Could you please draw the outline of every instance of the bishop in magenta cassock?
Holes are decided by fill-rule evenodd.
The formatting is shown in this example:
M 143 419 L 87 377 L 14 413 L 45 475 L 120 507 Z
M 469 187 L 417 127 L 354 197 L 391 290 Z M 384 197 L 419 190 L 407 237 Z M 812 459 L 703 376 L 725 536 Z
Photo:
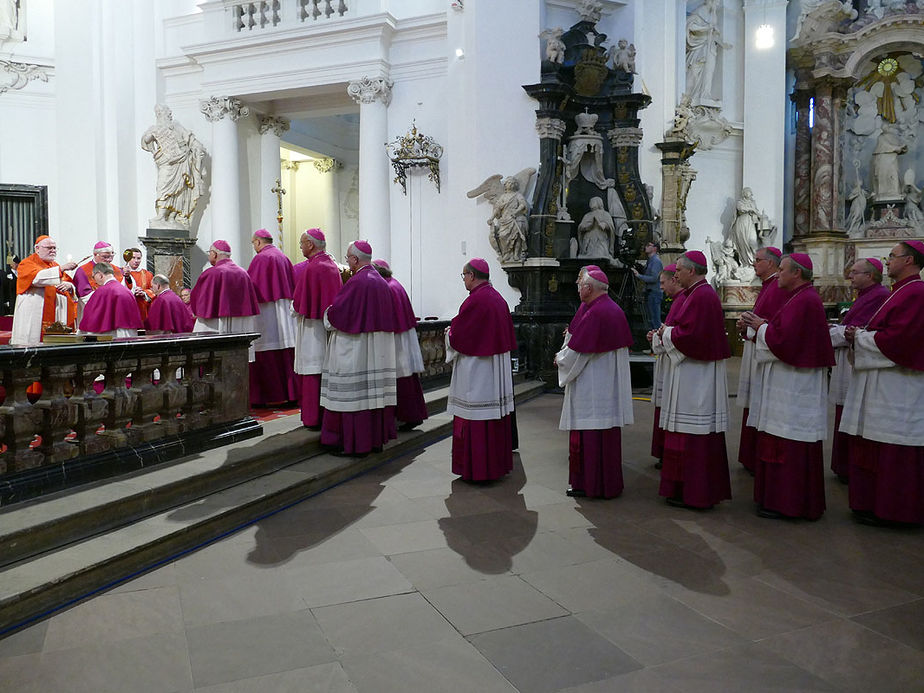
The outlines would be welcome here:
M 652 330 L 647 333 L 647 337 L 651 345 L 652 352 L 656 355 L 653 371 L 652 390 L 651 400 L 654 407 L 654 413 L 652 433 L 651 454 L 659 460 L 654 467 L 661 470 L 664 444 L 664 430 L 660 425 L 660 416 L 664 377 L 668 369 L 668 359 L 664 357 L 664 348 L 656 330 Z M 682 306 L 684 301 L 683 289 L 676 279 L 675 275 L 677 267 L 675 263 L 671 263 L 662 270 L 659 277 L 660 286 L 663 293 L 671 298 L 671 304 L 663 323 L 668 326 L 675 325 L 674 321 Z
M 865 326 L 879 307 L 889 295 L 889 290 L 882 285 L 883 267 L 881 261 L 875 258 L 863 258 L 856 261 L 851 267 L 848 274 L 851 286 L 857 293 L 856 300 L 837 325 L 832 325 L 829 329 L 830 336 L 835 352 L 836 365 L 831 372 L 829 388 L 829 401 L 835 405 L 835 416 L 831 455 L 831 469 L 842 483 L 847 483 L 849 478 L 848 447 L 848 435 L 838 430 L 852 372 L 849 356 L 849 346 L 845 337 L 846 328 Z
M 116 270 L 108 263 L 99 263 L 93 267 L 92 277 L 98 288 L 94 290 L 85 307 L 80 326 L 80 334 L 109 335 L 116 338 L 135 337 L 138 331 L 143 325 L 134 295 L 114 275 Z
M 294 369 L 295 324 L 292 312 L 292 300 L 294 292 L 294 281 L 292 263 L 281 250 L 274 245 L 271 233 L 265 229 L 259 229 L 253 234 L 252 243 L 256 254 L 249 265 L 248 272 L 256 290 L 260 312 L 260 337 L 254 343 L 255 360 L 250 367 L 250 402 L 252 406 L 264 404 L 286 402 L 298 399 L 298 392 Z
M 372 249 L 368 241 L 358 240 L 348 245 L 347 260 L 353 273 L 324 314 L 325 325 L 331 333 L 327 357 L 322 375 L 320 404 L 324 408 L 320 443 L 338 453 L 354 456 L 361 456 L 381 449 L 389 440 L 397 437 L 394 414 L 396 395 L 395 323 L 392 294 L 385 281 L 371 265 Z
M 446 332 L 447 362 L 454 363 L 446 412 L 453 416 L 452 472 L 467 481 L 487 481 L 499 479 L 511 471 L 513 464 L 511 414 L 515 408 L 511 367 L 511 353 L 517 350 L 516 336 L 507 303 L 490 283 L 488 262 L 481 258 L 474 258 L 463 267 L 462 279 L 469 294 Z
M 569 325 L 565 344 L 555 357 L 560 386 L 565 388 L 559 429 L 569 431 L 569 496 L 612 498 L 620 495 L 624 487 L 622 470 L 621 427 L 634 423 L 628 349 L 633 340 L 626 317 L 621 309 L 608 295 L 609 282 L 606 274 L 597 268 L 585 271 L 579 287 L 579 295 L 585 308 L 580 317 Z
M 153 277 L 151 284 L 154 298 L 150 305 L 145 323 L 146 329 L 151 332 L 172 333 L 191 333 L 195 322 L 187 306 L 177 294 L 169 288 L 169 280 L 163 275 L 158 274 Z
M 106 263 L 112 265 L 114 257 L 114 250 L 110 243 L 103 241 L 99 241 L 94 246 L 91 259 L 77 267 L 73 275 L 73 281 L 78 299 L 78 312 L 77 321 L 78 327 L 83 314 L 83 309 L 93 292 L 99 287 L 93 277 L 94 267 L 100 263 Z M 123 275 L 117 267 L 113 266 L 113 275 L 119 283 L 123 282 Z
M 827 435 L 827 370 L 835 361 L 822 300 L 813 286 L 813 264 L 808 254 L 792 253 L 782 259 L 778 280 L 780 287 L 790 293 L 785 304 L 768 320 L 747 311 L 742 317 L 747 326 L 756 331 L 754 358 L 760 369 L 760 392 L 749 412 L 749 424 L 758 430 L 754 491 L 758 516 L 771 518 L 794 517 L 817 520 L 825 510 L 823 442 Z
M 296 314 L 296 338 L 294 356 L 294 366 L 300 393 L 301 418 L 303 425 L 313 430 L 320 430 L 323 414 L 320 404 L 322 370 L 327 353 L 329 337 L 323 321 L 324 313 L 333 302 L 342 285 L 340 271 L 333 259 L 326 251 L 326 235 L 319 229 L 314 228 L 304 231 L 299 242 L 306 260 L 295 267 L 303 266 L 296 276 L 293 303 L 293 309 Z
M 665 431 L 660 493 L 671 506 L 707 508 L 731 496 L 725 436 L 728 424 L 726 362 L 730 355 L 721 304 L 715 291 L 706 281 L 706 258 L 701 251 L 688 251 L 677 260 L 676 278 L 683 288 L 684 302 L 677 314 L 673 325 L 660 327 L 657 334 L 663 344 L 668 368 L 664 377 L 660 424 Z
M 888 257 L 888 273 L 893 282 L 891 293 L 864 327 L 848 327 L 845 334 L 854 351 L 853 373 L 844 406 L 839 429 L 850 435 L 848 453 L 850 469 L 849 504 L 861 522 L 873 524 L 892 522 L 921 524 L 924 520 L 924 348 L 924 282 L 919 275 L 924 265 L 924 242 L 908 239 L 894 246 Z
M 429 417 L 419 376 L 424 370 L 423 360 L 416 328 L 417 320 L 409 298 L 404 288 L 393 276 L 389 265 L 385 260 L 377 259 L 372 262 L 376 269 L 383 277 L 391 290 L 394 301 L 396 328 L 395 337 L 396 347 L 396 383 L 397 401 L 395 411 L 395 419 L 401 423 L 399 430 L 411 430 Z
M 193 331 L 197 333 L 247 333 L 258 332 L 259 304 L 253 283 L 246 271 L 231 260 L 231 248 L 227 241 L 215 240 L 207 251 L 210 266 L 201 273 L 190 295 L 190 306 L 196 318 Z M 254 361 L 252 346 L 249 351 L 249 361 Z
M 753 476 L 756 466 L 757 430 L 748 423 L 750 409 L 754 406 L 759 406 L 757 399 L 760 395 L 761 389 L 760 377 L 761 369 L 754 357 L 754 339 L 757 334 L 739 319 L 737 327 L 743 341 L 743 349 L 739 372 L 738 390 L 736 400 L 739 406 L 743 407 L 738 460 Z M 788 292 L 779 286 L 778 277 L 782 255 L 779 249 L 769 246 L 757 250 L 753 264 L 755 274 L 763 282 L 751 313 L 768 320 L 773 317 L 788 297 Z
M 22 260 L 17 267 L 17 293 L 10 344 L 14 346 L 31 346 L 41 342 L 45 328 L 57 321 L 66 324 L 70 323 L 68 307 L 74 302 L 67 295 L 74 296 L 74 285 L 68 281 L 64 271 L 76 267 L 73 262 L 60 267 L 56 261 L 57 247 L 55 240 L 43 234 L 36 239 L 33 253 Z

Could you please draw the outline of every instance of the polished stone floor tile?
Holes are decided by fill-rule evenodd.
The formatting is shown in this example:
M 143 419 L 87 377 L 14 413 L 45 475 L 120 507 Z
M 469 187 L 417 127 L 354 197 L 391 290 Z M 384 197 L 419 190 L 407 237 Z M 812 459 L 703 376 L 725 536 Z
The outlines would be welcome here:
M 42 652 L 49 621 L 46 620 L 35 624 L 8 636 L 0 640 L 0 662 L 4 658 Z
M 775 652 L 815 675 L 828 681 L 843 691 L 914 691 L 924 689 L 924 652 L 904 646 L 849 620 L 837 620 L 809 628 L 773 637 L 759 643 L 759 647 Z
M 434 589 L 423 593 L 424 597 L 460 632 L 465 635 L 561 616 L 567 613 L 564 609 L 516 576 L 502 576 L 482 581 Z
M 655 669 L 646 668 L 629 672 L 621 675 L 560 690 L 561 693 L 684 693 L 683 689 L 669 683 L 661 678 Z
M 853 617 L 852 620 L 868 628 L 924 652 L 924 599 L 911 603 L 872 612 Z
M 431 519 L 401 524 L 362 528 L 360 531 L 382 554 L 387 556 L 414 551 L 446 547 L 447 541 L 438 520 Z
M 104 594 L 92 600 L 82 603 L 51 618 L 48 624 L 44 645 L 45 652 L 97 644 L 115 643 L 140 637 L 163 633 L 179 633 L 183 631 L 183 622 L 178 591 L 176 587 L 163 587 L 127 593 Z
M 509 569 L 499 562 L 495 553 L 491 552 L 490 547 L 467 546 L 463 549 L 457 545 L 455 550 L 450 548 L 434 549 L 394 555 L 390 557 L 391 563 L 413 584 L 414 588 L 422 592 L 459 584 L 481 581 L 493 575 L 509 574 Z
M 339 662 L 331 662 L 301 669 L 240 680 L 229 683 L 197 688 L 195 693 L 356 693 L 356 689 L 350 681 Z
M 313 613 L 322 631 L 339 656 L 370 654 L 402 649 L 410 649 L 445 640 L 458 642 L 463 639 L 456 629 L 432 606 L 420 594 L 415 593 L 380 598 L 314 609 Z
M 389 561 L 383 557 L 378 557 L 306 566 L 293 569 L 289 574 L 301 597 L 309 607 L 324 606 L 414 591 L 413 587 Z
M 577 619 L 615 644 L 635 659 L 647 666 L 712 652 L 746 643 L 745 638 L 666 595 L 661 594 L 645 598 L 605 611 L 591 611 L 575 614 Z
M 653 669 L 659 679 L 686 693 L 776 693 L 809 693 L 838 691 L 836 687 L 784 658 L 754 645 L 746 645 L 696 657 L 687 658 L 658 666 Z
M 560 689 L 604 679 L 633 670 L 642 668 L 642 665 L 613 644 L 571 616 L 559 618 L 484 633 L 470 637 L 473 645 L 522 693 L 552 693 Z
M 296 612 L 206 625 L 187 629 L 190 662 L 196 687 L 201 687 L 303 668 L 311 665 L 336 661 L 335 654 L 309 611 Z
M 354 656 L 344 658 L 343 665 L 351 681 L 360 693 L 409 693 L 413 692 L 440 693 L 458 693 L 471 691 L 481 693 L 515 693 L 516 689 L 469 643 L 463 640 L 459 643 L 448 641 L 437 642 L 420 648 L 393 651 L 370 656 Z
M 289 575 L 279 571 L 260 576 L 247 573 L 239 576 L 232 573 L 225 579 L 212 579 L 188 580 L 181 583 L 179 589 L 183 620 L 187 626 L 196 626 L 301 610 L 305 607 L 300 591 Z
M 344 528 L 334 533 L 321 535 L 313 534 L 288 536 L 268 540 L 268 545 L 275 555 L 274 565 L 287 571 L 304 566 L 358 559 L 378 557 L 382 555 L 378 548 L 358 529 L 348 523 Z

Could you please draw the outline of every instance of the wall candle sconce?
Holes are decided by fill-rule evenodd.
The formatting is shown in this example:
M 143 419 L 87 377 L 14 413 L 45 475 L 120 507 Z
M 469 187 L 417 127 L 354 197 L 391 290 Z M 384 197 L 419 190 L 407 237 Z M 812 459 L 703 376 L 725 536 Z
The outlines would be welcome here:
M 426 168 L 428 172 L 428 178 L 435 183 L 438 193 L 440 189 L 440 182 L 439 161 L 443 154 L 443 148 L 431 137 L 417 131 L 416 124 L 412 122 L 412 127 L 406 134 L 385 145 L 389 157 L 396 174 L 394 182 L 402 184 L 403 194 L 407 194 L 406 184 L 408 170 L 415 168 Z

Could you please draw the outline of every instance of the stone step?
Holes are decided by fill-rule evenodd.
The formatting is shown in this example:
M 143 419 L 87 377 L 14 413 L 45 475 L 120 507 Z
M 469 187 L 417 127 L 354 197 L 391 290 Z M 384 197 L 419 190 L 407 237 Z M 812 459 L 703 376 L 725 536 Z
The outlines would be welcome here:
M 416 430 L 402 434 L 382 452 L 362 458 L 341 458 L 324 453 L 317 444 L 318 434 L 306 430 L 295 415 L 267 423 L 263 436 L 229 447 L 216 449 L 149 472 L 27 504 L 0 514 L 2 545 L 29 557 L 0 569 L 0 637 L 45 616 L 165 562 L 413 450 L 424 447 L 451 434 L 452 420 L 444 413 L 436 413 Z M 544 383 L 532 381 L 515 385 L 517 403 L 543 393 Z M 446 388 L 426 394 L 429 408 L 445 410 Z M 31 539 L 30 523 L 46 547 Z

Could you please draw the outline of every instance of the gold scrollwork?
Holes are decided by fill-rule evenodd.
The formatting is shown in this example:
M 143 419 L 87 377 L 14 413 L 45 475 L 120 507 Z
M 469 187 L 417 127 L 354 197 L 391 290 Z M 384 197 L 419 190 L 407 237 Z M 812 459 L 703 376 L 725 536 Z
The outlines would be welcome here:
M 617 158 L 618 163 L 627 163 L 629 156 L 628 147 L 621 146 L 616 148 Z
M 554 274 L 548 281 L 548 289 L 550 293 L 557 293 L 559 284 L 557 279 Z
M 625 199 L 629 202 L 634 202 L 637 196 L 636 188 L 630 186 L 624 190 Z

